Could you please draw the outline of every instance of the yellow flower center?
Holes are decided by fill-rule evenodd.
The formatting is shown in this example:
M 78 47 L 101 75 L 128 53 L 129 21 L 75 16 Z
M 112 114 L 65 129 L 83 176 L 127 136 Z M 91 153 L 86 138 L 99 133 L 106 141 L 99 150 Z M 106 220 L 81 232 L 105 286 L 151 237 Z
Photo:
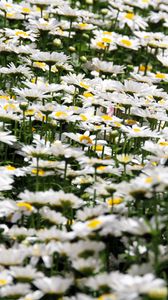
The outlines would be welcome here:
M 118 197 L 114 198 L 111 198 L 107 200 L 107 202 L 109 206 L 116 205 L 117 205 L 123 202 L 123 199 L 119 197 L 117 198 Z
M 15 13 L 7 13 L 6 16 L 8 18 L 15 16 Z
M 37 170 L 38 169 L 32 169 L 31 173 L 32 171 L 32 174 L 36 174 L 35 175 L 38 173 L 39 176 L 42 176 L 46 173 L 41 169 L 40 168 L 37 173 Z
M 151 102 L 149 100 L 145 100 L 145 104 L 149 104 Z
M 80 23 L 78 24 L 81 29 L 83 29 L 87 27 L 89 25 L 86 23 Z
M 81 120 L 83 121 L 87 121 L 88 119 L 84 114 L 80 114 Z
M 122 39 L 121 42 L 124 46 L 131 47 L 132 46 L 132 42 L 131 41 L 126 39 Z
M 42 118 L 45 122 L 46 120 L 46 116 L 45 116 L 40 112 L 38 112 L 37 115 L 42 121 Z
M 5 285 L 7 284 L 7 280 L 3 279 L 0 279 L 0 286 Z
M 17 107 L 13 104 L 6 104 L 3 108 L 5 109 L 3 110 L 14 109 Z
M 111 116 L 107 115 L 104 115 L 100 117 L 105 121 L 111 121 L 113 118 Z
M 162 99 L 158 101 L 159 105 L 160 103 L 161 105 L 166 103 L 167 102 L 163 99 Z
M 134 17 L 135 16 L 134 13 L 126 13 L 125 16 L 125 18 L 132 20 Z
M 85 135 L 81 135 L 83 136 L 80 136 L 79 140 L 81 141 L 79 142 L 83 142 L 87 144 L 92 144 L 93 143 L 90 137 Z
M 104 42 L 99 41 L 99 42 L 96 43 L 97 47 L 101 48 L 102 49 L 108 48 L 107 47 Z
M 123 163 L 127 163 L 130 162 L 130 158 L 126 156 L 124 157 L 123 157 L 122 161 Z
M 92 97 L 93 97 L 93 94 L 89 92 L 85 91 L 83 94 L 83 96 L 87 98 Z
M 9 8 L 13 7 L 12 6 L 11 4 L 7 3 L 5 3 L 5 6 Z
M 83 82 L 80 82 L 80 86 L 86 89 L 90 88 L 88 87 L 90 86 Z
M 30 13 L 31 12 L 30 8 L 24 7 L 23 9 L 22 7 L 22 12 L 25 13 Z
M 63 29 L 59 28 L 58 31 L 58 33 L 62 35 L 64 33 Z
M 42 62 L 35 61 L 33 64 L 33 66 L 43 69 L 46 67 L 46 63 Z
M 126 164 L 130 162 L 132 158 L 130 155 L 124 154 L 126 155 L 120 155 L 122 156 L 118 155 L 117 157 L 118 161 L 120 161 L 122 163 Z
M 23 37 L 21 36 L 25 37 L 29 36 L 27 33 L 21 30 L 19 30 L 15 32 L 16 37 L 17 36 L 20 36 Z
M 115 107 L 118 109 L 122 109 L 123 107 L 123 105 L 119 104 L 118 103 Z
M 93 127 L 97 130 L 102 128 L 102 125 L 96 125 Z
M 60 111 L 59 111 L 55 113 L 55 116 L 59 118 L 60 116 L 60 118 L 63 117 L 67 117 L 68 116 L 67 113 Z
M 6 166 L 6 169 L 10 171 L 12 171 L 16 170 L 16 168 L 10 165 Z
M 112 39 L 104 37 L 102 38 L 102 42 L 107 43 L 111 43 L 112 41 Z
M 116 127 L 121 127 L 121 123 L 115 121 L 114 124 Z
M 58 67 L 57 69 L 56 65 L 53 65 L 51 69 L 51 71 L 55 73 L 56 72 L 58 72 Z
M 96 299 L 98 300 L 114 300 L 117 298 L 112 294 L 105 294 L 101 295 L 101 296 Z
M 148 70 L 146 71 L 150 71 L 152 68 L 149 64 L 147 67 L 143 65 L 140 65 L 139 70 L 143 72 L 144 72 L 146 68 Z
M 10 100 L 8 99 L 10 99 L 10 96 L 4 95 L 0 95 L 0 99 Z
M 134 130 L 132 131 L 137 132 L 141 132 L 141 129 L 137 127 L 136 127 L 132 129 Z
M 97 146 L 92 146 L 92 149 L 95 151 L 102 151 L 103 149 L 103 145 L 95 145 Z M 99 166 L 99 168 L 100 168 L 100 167 Z
M 132 125 L 136 124 L 136 121 L 131 119 L 129 119 L 124 122 L 128 125 Z
M 100 166 L 95 169 L 98 171 L 104 171 L 106 168 L 106 166 Z
M 160 43 L 159 46 L 161 48 L 167 48 L 168 47 L 168 43 Z
M 28 209 L 26 210 L 32 211 L 33 207 L 32 205 L 26 202 L 19 202 L 18 201 L 17 206 L 23 208 L 21 207 Z
M 87 226 L 91 229 L 95 229 L 101 225 L 103 223 L 99 220 L 97 219 L 93 219 L 87 223 Z
M 148 177 L 145 179 L 145 183 L 150 184 L 154 181 L 153 180 L 152 177 Z
M 104 31 L 103 34 L 108 35 L 112 35 L 112 32 Z
M 163 288 L 154 289 L 150 291 L 147 293 L 148 295 L 151 299 L 166 299 L 168 294 L 168 289 L 165 287 L 161 287 Z
M 35 112 L 35 110 L 33 109 L 28 109 L 30 110 L 26 110 L 25 115 L 33 116 Z
M 160 141 L 159 144 L 161 146 L 168 146 L 168 141 Z
M 156 75 L 155 73 L 155 77 L 159 79 L 165 79 L 166 78 L 166 74 L 161 73 L 157 73 Z

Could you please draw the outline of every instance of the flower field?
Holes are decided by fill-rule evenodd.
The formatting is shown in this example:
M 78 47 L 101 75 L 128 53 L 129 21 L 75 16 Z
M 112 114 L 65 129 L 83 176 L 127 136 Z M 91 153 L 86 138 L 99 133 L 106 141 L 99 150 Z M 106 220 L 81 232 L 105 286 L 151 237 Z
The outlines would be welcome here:
M 168 300 L 168 91 L 168 0 L 40 0 L 10 1 L 0 0 L 0 182 L 0 300 Z

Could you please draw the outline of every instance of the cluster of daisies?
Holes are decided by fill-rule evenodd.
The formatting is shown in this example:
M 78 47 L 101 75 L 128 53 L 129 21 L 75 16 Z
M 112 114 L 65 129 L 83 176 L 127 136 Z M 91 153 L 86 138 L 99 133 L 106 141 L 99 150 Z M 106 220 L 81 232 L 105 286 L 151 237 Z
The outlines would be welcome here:
M 0 253 L 0 300 L 9 300 L 164 300 L 168 299 L 167 285 L 168 281 L 168 151 L 168 0 L 22 0 L 1 0 L 0 5 Z

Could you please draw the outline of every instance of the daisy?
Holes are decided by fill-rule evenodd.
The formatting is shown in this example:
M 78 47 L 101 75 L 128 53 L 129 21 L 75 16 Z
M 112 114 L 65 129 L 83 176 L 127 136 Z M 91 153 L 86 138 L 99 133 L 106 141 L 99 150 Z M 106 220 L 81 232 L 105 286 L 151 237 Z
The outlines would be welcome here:
M 150 71 L 149 76 L 151 76 L 153 80 L 153 82 L 158 82 L 163 81 L 167 82 L 168 80 L 168 74 L 167 73 L 159 72 L 159 71 L 155 73 L 151 73 Z
M 31 15 L 32 10 L 33 10 L 29 3 L 21 2 L 19 6 L 19 9 L 21 13 L 25 16 L 29 15 L 30 13 Z
M 44 294 L 42 294 L 44 293 L 38 290 L 37 290 L 34 292 L 28 293 L 28 294 L 24 296 L 19 298 L 19 300 L 31 300 L 29 299 L 34 300 L 38 300 L 42 298 Z
M 6 266 L 10 266 L 20 265 L 24 262 L 23 261 L 28 254 L 26 251 L 19 249 L 15 249 L 9 248 L 11 249 L 0 249 L 0 264 Z M 24 292 L 23 293 L 24 295 Z
M 51 149 L 50 152 L 56 157 L 60 157 L 68 161 L 69 160 L 67 159 L 72 160 L 72 158 L 76 159 L 80 157 L 84 154 L 82 150 L 78 148 L 70 147 L 70 146 L 66 144 L 62 144 L 62 142 L 57 140 L 51 145 Z
M 0 8 L 2 11 L 6 11 L 14 7 L 15 6 L 17 5 L 12 2 L 14 1 L 7 2 L 9 1 L 2 1 L 0 4 Z
M 159 40 L 152 40 L 149 42 L 149 46 L 152 48 L 155 48 L 168 49 L 168 40 L 166 37 L 162 40 L 157 41 Z
M 16 210 L 17 212 L 17 206 L 15 202 L 16 201 L 10 200 L 1 200 L 0 205 L 0 215 L 1 219 L 3 217 L 8 217 L 14 213 Z M 4 180 L 6 180 L 9 178 L 5 177 Z M 5 190 L 4 187 L 3 190 Z
M 27 229 L 24 227 L 18 227 L 15 225 L 14 225 L 8 230 L 7 234 L 13 239 L 23 239 L 27 237 L 35 235 L 35 230 L 33 229 Z M 10 268 L 16 270 L 16 275 L 17 273 L 17 269 L 19 271 L 21 270 L 22 275 L 23 273 L 23 268 L 18 267 L 14 267 L 12 268 L 12 267 Z M 22 276 L 25 277 L 25 274 Z M 29 270 L 31 271 L 31 267 Z M 13 274 L 11 275 L 15 277 Z M 21 273 L 19 272 L 18 272 L 19 274 Z M 17 279 L 17 274 L 16 276 Z
M 31 292 L 31 288 L 29 284 L 19 283 L 14 284 L 16 285 L 8 285 L 7 287 L 3 287 L 1 288 L 0 293 L 1 297 L 12 297 L 25 295 Z
M 167 13 L 165 12 L 160 11 L 156 12 L 155 11 L 151 11 L 148 17 L 149 22 L 156 24 L 160 21 L 163 20 L 164 22 L 167 18 Z
M 6 37 L 11 38 L 15 40 L 20 39 L 24 39 L 32 41 L 32 42 L 36 40 L 36 36 L 35 33 L 34 33 L 31 31 L 25 31 L 18 29 L 14 29 L 14 30 L 7 28 L 6 27 L 5 32 Z
M 114 65 L 113 62 L 102 61 L 97 58 L 93 58 L 92 61 L 90 61 L 85 64 L 88 69 L 91 70 L 95 70 L 99 72 L 101 71 L 102 72 L 109 73 L 120 74 L 124 72 L 124 68 L 125 68 L 124 66 Z
M 64 135 L 77 142 L 87 146 L 92 146 L 94 142 L 94 140 L 96 136 L 94 135 L 90 135 L 90 132 L 87 131 L 83 134 L 75 133 L 77 134 L 71 133 L 64 133 Z
M 80 73 L 76 75 L 74 72 L 74 74 L 70 72 L 71 73 L 65 76 L 62 76 L 61 79 L 63 80 L 63 84 L 65 81 L 65 83 L 70 84 L 77 85 L 77 86 L 85 89 L 86 90 L 90 88 L 89 83 L 87 77 L 86 79 L 84 74 L 80 74 Z
M 62 52 L 58 53 L 60 52 L 39 52 L 41 51 L 38 52 L 31 55 L 31 59 L 34 61 L 40 61 L 45 62 L 50 65 L 50 64 L 52 65 L 58 62 L 60 63 L 64 63 L 68 61 L 69 59 L 69 57 Z
M 95 241 L 88 240 L 82 241 L 82 240 L 76 243 L 71 244 L 69 250 L 70 254 L 69 252 L 70 257 L 82 257 L 82 254 L 85 255 L 85 252 L 88 252 L 88 256 L 93 256 L 93 253 L 97 256 L 99 253 L 105 249 L 105 244 L 103 242 L 97 241 L 99 242 Z M 71 251 L 71 247 L 72 247 L 74 251 Z M 89 251 L 90 251 L 90 255 L 89 255 Z
M 101 202 L 101 205 L 100 202 L 97 206 L 90 208 L 92 207 L 85 207 L 81 210 L 78 210 L 76 215 L 78 220 L 85 221 L 88 219 L 92 219 L 98 216 L 106 213 L 107 211 L 107 207 L 104 207 Z
M 34 280 L 33 284 L 45 294 L 55 294 L 59 295 L 64 294 L 65 291 L 71 286 L 73 282 L 73 278 L 64 278 L 60 276 L 54 276 L 50 277 L 42 277 L 44 278 Z
M 11 165 L 7 165 L 5 166 L 1 166 L 0 168 L 0 172 L 4 174 L 10 175 L 14 175 L 18 177 L 20 176 L 24 176 L 24 171 L 20 168 L 15 168 L 15 167 Z
M 144 83 L 137 82 L 133 80 L 126 80 L 124 81 L 124 85 L 123 89 L 125 92 L 129 92 L 136 93 L 136 94 L 144 96 L 145 95 L 154 95 L 155 89 L 156 91 L 156 86 L 152 85 L 152 86 L 148 85 L 150 84 Z
M 12 278 L 9 272 L 8 272 L 4 270 L 4 271 L 1 272 L 0 279 L 0 287 L 5 286 L 12 283 Z
M 131 10 L 131 13 L 130 11 L 128 12 L 120 12 L 118 18 L 119 27 L 122 28 L 124 28 L 125 25 L 127 25 L 133 30 L 138 30 L 140 29 L 145 30 L 148 26 L 147 22 L 140 16 L 138 14 L 134 14 Z
M 102 50 L 100 51 L 105 50 L 112 51 L 117 49 L 116 42 L 116 41 L 108 39 L 102 37 L 101 39 L 98 37 L 96 37 L 91 39 L 91 48 L 93 49 Z
M 32 4 L 39 6 L 45 6 L 43 7 L 51 5 L 58 6 L 58 5 L 61 1 L 62 0 L 57 1 L 59 0 L 45 0 L 47 1 L 43 0 L 30 0 L 29 2 Z
M 75 30 L 86 31 L 95 29 L 95 26 L 91 24 L 79 22 L 80 23 L 74 22 L 73 24 L 73 28 L 77 29 Z
M 16 7 L 14 11 L 14 9 L 8 11 L 6 15 L 6 19 L 11 20 L 24 20 L 24 16 L 20 13 L 19 13 L 17 8 Z
M 133 125 L 132 128 L 131 128 L 127 126 L 122 126 L 122 131 L 127 133 L 128 137 L 159 137 L 159 135 L 156 131 L 152 131 L 146 126 L 142 126 L 142 127 L 135 125 Z
M 33 74 L 30 69 L 31 68 L 19 65 L 17 68 L 13 63 L 11 63 L 6 67 L 1 67 L 0 69 L 0 73 L 3 74 L 11 75 L 15 74 L 17 75 L 24 76 L 30 79 L 33 75 Z
M 74 9 L 70 7 L 67 3 L 65 5 L 65 2 L 63 2 L 59 4 L 57 9 L 55 10 L 56 14 L 63 16 L 66 16 L 73 19 L 77 17 L 79 13 L 79 10 L 78 9 Z
M 52 223 L 57 225 L 62 224 L 64 224 L 64 226 L 67 222 L 67 218 L 66 218 L 60 213 L 50 209 L 46 206 L 45 206 L 39 210 L 40 215 L 45 219 Z
M 10 134 L 10 132 L 6 132 L 0 131 L 0 142 L 1 142 L 5 143 L 9 145 L 13 145 L 17 140 L 15 136 Z
M 72 121 L 73 119 L 72 114 L 73 116 L 74 112 L 73 110 L 69 110 L 67 106 L 57 106 L 52 114 L 52 116 L 54 119 L 62 121 L 63 120 L 68 121 Z M 75 117 L 74 120 L 75 122 Z
M 15 278 L 19 280 L 23 279 L 29 281 L 37 278 L 41 278 L 43 277 L 43 273 L 41 272 L 39 272 L 34 268 L 30 265 L 28 265 L 24 267 L 14 266 L 10 267 L 10 274 Z
M 1 53 L 5 52 L 10 53 L 11 52 L 15 52 L 16 50 L 16 49 L 15 45 L 11 42 L 5 43 L 1 38 L 0 42 L 1 41 L 0 47 L 0 51 Z
M 34 42 L 33 44 L 25 45 L 16 45 L 18 46 L 14 48 L 15 53 L 25 55 L 29 55 L 33 53 L 35 50 L 36 52 L 36 48 Z
M 51 32 L 49 33 L 53 32 L 59 28 L 60 24 L 60 21 L 59 23 L 56 19 L 52 18 L 48 19 L 50 20 L 46 20 L 43 18 L 38 18 L 38 20 L 34 19 L 30 19 L 29 21 L 28 28 L 34 32 Z
M 134 50 L 138 50 L 139 46 L 140 46 L 139 44 L 139 40 L 137 39 L 131 39 L 127 36 L 123 36 L 119 37 L 116 41 L 116 42 L 118 45 L 123 47 L 126 48 Z
M 78 271 L 83 274 L 87 274 L 86 275 L 91 273 L 99 272 L 102 267 L 102 263 L 100 259 L 92 258 L 82 259 L 84 258 L 79 258 L 77 259 L 72 261 L 72 265 L 73 269 L 77 270 Z
M 167 56 L 157 55 L 157 59 L 161 62 L 163 66 L 168 67 L 168 54 Z
M 121 154 L 116 156 L 117 160 L 123 164 L 127 164 L 132 161 L 133 157 L 132 155 L 125 154 Z
M 20 98 L 27 100 L 31 102 L 39 100 L 42 100 L 44 98 L 51 98 L 51 96 L 50 95 L 46 95 L 47 91 L 41 91 L 36 88 L 36 90 L 32 89 L 34 88 L 30 89 L 26 88 L 20 89 L 16 87 L 17 88 L 13 88 L 13 90 L 16 94 L 20 96 Z
M 126 0 L 125 3 L 131 6 L 136 7 L 143 9 L 148 9 L 149 5 L 153 6 L 154 7 L 156 5 L 154 1 L 148 0 L 137 0 L 137 2 L 135 3 L 129 0 Z

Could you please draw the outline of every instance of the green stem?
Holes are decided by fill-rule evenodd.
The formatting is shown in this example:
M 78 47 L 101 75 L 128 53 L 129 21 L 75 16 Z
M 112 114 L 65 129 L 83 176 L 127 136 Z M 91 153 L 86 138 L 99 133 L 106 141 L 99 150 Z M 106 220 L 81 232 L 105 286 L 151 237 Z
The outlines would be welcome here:
M 40 190 L 39 189 L 39 157 L 37 157 L 37 161 L 35 162 L 37 162 L 36 167 L 36 191 Z
M 67 160 L 65 160 L 65 164 L 64 173 L 64 180 L 66 180 L 66 177 L 68 164 Z

